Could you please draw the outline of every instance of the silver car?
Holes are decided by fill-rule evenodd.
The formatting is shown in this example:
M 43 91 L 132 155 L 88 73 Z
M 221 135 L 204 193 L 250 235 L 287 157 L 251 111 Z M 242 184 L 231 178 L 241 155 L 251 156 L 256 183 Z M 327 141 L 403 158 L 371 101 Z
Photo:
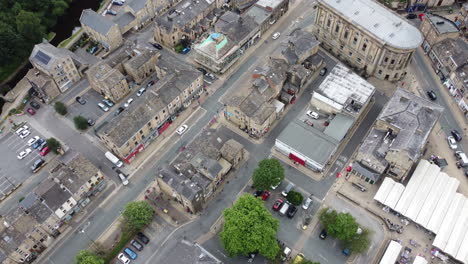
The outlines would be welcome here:
M 308 197 L 304 202 L 302 206 L 303 209 L 306 210 L 312 205 L 313 201 L 311 197 Z

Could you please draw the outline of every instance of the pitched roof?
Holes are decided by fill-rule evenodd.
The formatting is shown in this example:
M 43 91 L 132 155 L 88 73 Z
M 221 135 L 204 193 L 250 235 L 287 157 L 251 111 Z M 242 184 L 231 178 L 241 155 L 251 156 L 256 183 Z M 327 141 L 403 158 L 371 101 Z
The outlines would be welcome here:
M 91 28 L 95 31 L 103 35 L 107 35 L 107 34 L 115 24 L 111 20 L 107 19 L 103 16 L 100 15 L 91 9 L 85 9 L 82 13 L 80 19 L 80 23 L 87 26 Z

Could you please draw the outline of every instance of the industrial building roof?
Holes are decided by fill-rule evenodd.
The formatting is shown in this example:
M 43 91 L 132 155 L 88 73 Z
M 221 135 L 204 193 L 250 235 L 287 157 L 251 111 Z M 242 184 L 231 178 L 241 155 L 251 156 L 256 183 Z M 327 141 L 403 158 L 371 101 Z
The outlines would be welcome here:
M 379 263 L 380 264 L 395 264 L 399 256 L 399 254 L 402 248 L 402 245 L 399 243 L 395 241 L 391 240 L 390 243 L 387 248 Z
M 363 28 L 382 42 L 392 47 L 403 49 L 414 49 L 421 45 L 423 39 L 422 35 L 418 29 L 387 8 L 373 0 L 319 0 L 319 3 L 324 4 L 339 14 L 340 14 L 351 23 Z

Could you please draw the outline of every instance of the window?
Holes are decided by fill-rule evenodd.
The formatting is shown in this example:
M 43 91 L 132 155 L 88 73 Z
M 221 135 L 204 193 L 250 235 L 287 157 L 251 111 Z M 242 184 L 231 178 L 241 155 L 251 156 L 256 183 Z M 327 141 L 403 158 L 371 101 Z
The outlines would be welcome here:
M 361 63 L 361 58 L 357 58 L 358 63 Z
M 140 134 L 143 134 L 143 132 L 144 131 L 140 130 Z
M 349 52 L 349 53 L 350 58 L 353 54 L 352 52 Z
M 164 113 L 165 113 L 165 110 L 161 111 Z
M 382 74 L 382 70 L 380 70 L 379 69 L 378 74 Z
M 395 60 L 393 58 L 390 63 L 391 64 L 393 65 L 395 62 Z
M 385 63 L 388 62 L 388 57 L 385 57 L 384 61 Z
M 398 78 L 398 73 L 395 73 L 394 78 Z
M 171 108 L 172 107 L 172 103 L 169 103 L 168 107 Z
M 344 38 L 347 39 L 349 34 L 349 33 L 347 30 L 344 35 Z
M 338 33 L 340 28 L 338 24 L 335 28 L 335 32 Z
M 343 50 L 344 48 L 344 46 L 342 45 L 340 45 L 340 49 Z
M 353 45 L 356 45 L 358 39 L 356 38 L 358 37 L 354 37 L 353 41 Z
M 158 116 L 157 117 L 156 115 L 155 120 L 158 120 Z
M 66 213 L 66 210 L 61 211 L 64 213 Z
M 331 19 L 328 19 L 327 23 L 327 27 L 330 27 L 331 23 Z
M 363 44 L 362 49 L 362 51 L 366 51 L 367 45 L 368 44 Z

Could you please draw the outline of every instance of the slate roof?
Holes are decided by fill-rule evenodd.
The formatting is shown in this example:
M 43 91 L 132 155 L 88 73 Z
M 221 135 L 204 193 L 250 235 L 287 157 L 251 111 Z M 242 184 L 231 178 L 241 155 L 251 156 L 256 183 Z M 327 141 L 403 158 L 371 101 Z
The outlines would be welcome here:
M 429 19 L 432 25 L 435 27 L 439 34 L 449 33 L 458 32 L 459 30 L 455 23 L 448 19 L 442 16 L 440 16 L 436 14 L 426 13 L 425 15 L 425 19 Z
M 58 48 L 54 46 L 47 42 L 43 42 L 35 45 L 31 54 L 29 58 L 31 62 L 40 65 L 45 69 L 49 69 L 55 65 L 55 61 L 59 59 L 61 60 L 67 58 L 73 59 L 78 58 L 72 52 L 67 49 Z
M 240 110 L 247 116 L 253 119 L 259 124 L 263 124 L 269 116 L 270 117 L 275 111 L 275 107 L 266 101 L 264 97 L 254 88 L 249 95 L 245 96 L 241 96 L 233 95 L 229 100 L 229 104 L 235 106 L 239 107 Z
M 315 36 L 310 33 L 303 30 L 296 30 L 276 48 L 274 52 L 274 56 L 279 56 L 284 58 L 289 65 L 300 63 L 302 63 L 297 60 L 301 57 L 310 53 L 312 49 L 316 48 L 320 43 Z
M 155 19 L 156 23 L 159 27 L 167 32 L 172 32 L 174 27 L 181 29 L 185 28 L 193 19 L 202 13 L 204 13 L 210 6 L 215 0 L 199 0 L 195 1 L 187 0 L 183 0 L 169 11 L 162 16 L 157 16 Z
M 115 24 L 112 21 L 97 13 L 91 9 L 85 9 L 82 13 L 80 19 L 80 23 L 87 26 L 91 28 L 95 31 L 105 36 L 111 29 Z
M 55 169 L 51 174 L 51 176 L 59 180 L 61 184 L 65 186 L 74 194 L 78 192 L 84 184 L 94 176 L 97 176 L 98 168 L 82 155 L 78 153 L 74 153 L 69 160 L 63 161 L 64 163 L 58 165 Z
M 133 10 L 136 12 L 137 12 L 145 8 L 147 1 L 151 1 L 149 0 L 128 0 L 127 5 L 128 6 Z
M 135 16 L 130 12 L 119 12 L 113 19 L 114 22 L 121 28 L 125 27 L 133 21 L 135 20 Z
M 61 188 L 60 185 L 55 182 L 51 178 L 47 178 L 35 189 L 35 193 L 44 200 L 48 207 L 52 209 L 54 212 L 66 201 L 71 198 L 71 193 Z
M 235 17 L 229 16 L 229 22 L 221 22 L 221 24 L 216 23 L 215 27 L 218 32 L 224 34 L 229 37 L 233 41 L 241 45 L 245 42 L 252 33 L 254 31 L 258 29 L 259 25 L 255 20 L 255 19 L 250 16 L 242 16 L 235 14 L 237 19 L 231 20 Z
M 26 211 L 32 216 L 35 218 L 38 223 L 42 223 L 48 219 L 54 212 L 44 204 L 42 203 L 41 202 L 39 197 L 34 193 L 30 193 L 19 203 L 19 207 Z
M 249 16 L 253 18 L 258 25 L 262 25 L 264 23 L 268 20 L 270 16 L 270 12 L 269 12 L 262 8 L 255 5 L 254 5 L 248 9 L 244 14 L 245 16 Z
M 183 196 L 190 201 L 194 200 L 198 193 L 202 192 L 202 188 L 185 176 L 186 175 L 176 173 L 172 168 L 168 167 L 163 167 L 165 168 L 160 169 L 158 173 L 163 181 L 168 185 L 172 187 L 175 191 Z
M 126 64 L 130 66 L 131 68 L 136 69 L 137 69 L 146 63 L 152 58 L 155 56 L 159 58 L 160 54 L 158 51 L 150 50 L 144 50 L 143 52 L 133 57 L 124 64 Z
M 448 64 L 451 64 L 449 60 L 453 60 L 458 66 L 468 63 L 468 44 L 463 40 L 459 38 L 454 39 L 450 38 L 446 38 L 433 45 L 433 50 L 438 54 L 439 58 L 444 61 Z

